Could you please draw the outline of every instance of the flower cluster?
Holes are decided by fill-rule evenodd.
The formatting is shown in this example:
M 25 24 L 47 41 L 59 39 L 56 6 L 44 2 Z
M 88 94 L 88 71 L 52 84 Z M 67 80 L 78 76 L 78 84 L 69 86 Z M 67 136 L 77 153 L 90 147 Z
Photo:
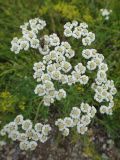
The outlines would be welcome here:
M 49 132 L 51 131 L 51 128 L 49 124 L 44 124 L 44 125 L 41 123 L 36 123 L 33 128 L 33 126 L 32 121 L 28 119 L 24 120 L 22 115 L 18 115 L 13 121 L 5 125 L 1 131 L 0 130 L 0 135 L 3 136 L 8 135 L 8 137 L 14 141 L 16 141 L 20 142 L 19 145 L 21 150 L 34 150 L 37 146 L 38 145 L 37 142 L 39 141 L 43 143 L 47 141 Z
M 26 24 L 20 26 L 20 27 L 22 30 L 22 37 L 20 38 L 15 37 L 11 42 L 12 45 L 11 50 L 12 51 L 16 54 L 17 54 L 22 50 L 23 50 L 27 51 L 30 47 L 33 48 L 37 49 L 39 46 L 39 39 L 37 37 L 38 31 L 42 30 L 46 25 L 46 22 L 38 18 L 33 19 L 29 20 L 29 22 L 25 23 Z
M 86 59 L 88 60 L 87 65 L 87 69 L 91 71 L 97 69 L 97 76 L 94 83 L 92 83 L 92 88 L 95 92 L 95 94 L 94 99 L 98 102 L 100 103 L 107 102 L 109 103 L 108 107 L 104 105 L 103 104 L 100 108 L 100 111 L 101 113 L 112 114 L 112 108 L 114 105 L 113 99 L 113 95 L 115 95 L 117 91 L 112 80 L 107 80 L 107 76 L 106 71 L 107 73 L 108 68 L 107 64 L 104 61 L 104 56 L 101 54 L 97 53 L 97 50 L 93 49 L 86 49 L 82 51 L 82 56 Z
M 77 21 L 73 21 L 71 24 L 71 22 L 67 22 L 64 26 L 64 35 L 67 37 L 73 37 L 77 39 L 83 38 L 82 39 L 82 43 L 84 46 L 91 45 L 91 44 L 95 39 L 95 34 L 91 32 L 88 31 L 88 25 L 84 22 L 79 24 Z
M 100 9 L 101 15 L 106 19 L 104 20 L 109 20 L 109 17 L 112 12 L 112 10 L 104 9 Z
M 68 136 L 70 131 L 70 128 L 75 127 L 77 128 L 77 132 L 80 134 L 85 134 L 86 130 L 87 132 L 88 127 L 87 127 L 90 123 L 92 118 L 95 116 L 96 112 L 96 108 L 93 106 L 91 106 L 87 103 L 81 103 L 80 107 L 79 108 L 77 107 L 73 107 L 70 113 L 70 116 L 68 117 L 63 118 L 65 119 L 58 119 L 55 123 L 56 127 L 57 125 L 59 129 L 59 131 L 61 131 L 64 136 Z
M 60 83 L 65 84 L 71 85 L 76 83 L 77 82 L 78 82 L 85 85 L 88 81 L 88 76 L 84 75 L 86 70 L 86 68 L 82 63 L 78 63 L 77 65 L 73 67 L 69 61 L 70 61 L 71 57 L 72 59 L 75 55 L 75 51 L 73 50 L 68 42 L 61 42 L 60 44 L 60 40 L 59 37 L 55 34 L 53 34 L 49 36 L 44 36 L 44 41 L 45 45 L 43 49 L 41 48 L 40 47 L 40 52 L 43 56 L 43 61 L 41 61 L 37 63 L 34 64 L 33 70 L 35 71 L 33 76 L 37 81 L 38 82 L 42 82 L 36 86 L 35 90 L 35 94 L 38 94 L 39 96 L 43 96 L 44 105 L 49 107 L 52 102 L 53 104 L 55 99 L 60 100 L 66 97 L 66 91 L 63 89 L 56 90 L 55 87 L 54 82 L 57 81 Z M 54 46 L 54 49 L 51 50 L 51 46 L 53 48 Z M 46 49 L 44 51 L 44 48 L 48 48 Z
M 97 72 L 96 76 L 92 83 L 91 88 L 95 91 L 94 100 L 100 103 L 100 113 L 104 114 L 105 113 L 111 115 L 114 104 L 113 97 L 117 91 L 112 80 L 108 80 L 106 73 L 108 69 L 107 63 L 106 65 L 103 54 L 98 53 L 96 49 L 85 49 L 82 51 L 82 55 L 87 61 L 85 67 L 80 61 L 74 66 L 72 66 L 71 59 L 75 56 L 75 52 L 70 44 L 66 41 L 61 41 L 57 34 L 55 33 L 48 35 L 38 36 L 38 31 L 44 29 L 46 22 L 38 18 L 34 18 L 27 23 L 20 27 L 23 35 L 21 39 L 15 38 L 11 41 L 12 45 L 11 50 L 17 54 L 22 50 L 27 50 L 31 47 L 37 49 L 38 53 L 42 54 L 42 60 L 34 64 L 33 68 L 34 72 L 33 76 L 38 83 L 34 91 L 36 95 L 43 97 L 43 102 L 45 106 L 49 106 L 57 100 L 62 100 L 60 99 L 66 98 L 66 92 L 63 88 L 59 88 L 59 84 L 65 84 L 70 86 L 78 83 L 84 85 L 88 83 L 90 77 L 87 76 L 86 73 Z M 22 119 L 22 122 L 19 124 L 22 125 L 22 132 L 24 129 L 25 133 L 19 133 L 18 128 L 19 123 L 16 124 L 16 120 L 5 126 L 1 132 L 3 136 L 6 132 L 11 139 L 20 141 L 20 149 L 26 149 L 28 148 L 32 150 L 37 146 L 37 141 L 45 142 L 47 140 L 47 136 L 51 128 L 49 125 L 43 125 L 39 123 L 35 125 L 34 129 L 32 129 L 32 123 L 29 119 L 24 121 L 22 116 L 20 115 L 15 119 Z M 80 107 L 73 107 L 71 111 L 70 116 L 63 119 L 58 119 L 55 123 L 64 136 L 68 136 L 71 128 L 76 126 L 78 133 L 83 134 L 87 131 L 87 128 L 91 121 L 91 120 L 95 115 L 96 111 L 95 107 L 90 105 L 86 103 L 81 103 Z M 64 26 L 64 33 L 65 37 L 72 37 L 79 40 L 81 37 L 83 46 L 89 46 L 95 39 L 95 34 L 88 31 L 88 25 L 85 23 L 79 23 L 76 21 L 71 22 L 67 22 Z M 102 8 L 101 12 L 104 17 L 109 20 L 109 14 L 112 12 Z M 21 135 L 24 135 L 22 140 Z M 12 132 L 11 132 L 10 128 L 12 128 Z M 14 133 L 13 131 L 14 127 Z

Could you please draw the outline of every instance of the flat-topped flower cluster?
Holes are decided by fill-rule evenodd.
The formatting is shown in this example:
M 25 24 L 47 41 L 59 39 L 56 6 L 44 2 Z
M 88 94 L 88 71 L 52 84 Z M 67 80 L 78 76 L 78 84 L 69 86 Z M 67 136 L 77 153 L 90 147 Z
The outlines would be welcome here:
M 33 125 L 32 121 L 28 119 L 24 120 L 22 115 L 18 115 L 13 121 L 5 125 L 1 131 L 0 130 L 0 135 L 3 136 L 9 135 L 8 136 L 9 138 L 14 141 L 18 141 L 21 150 L 33 150 L 37 147 L 37 143 L 40 142 L 44 143 L 45 142 L 47 141 L 49 133 L 50 133 L 51 129 L 50 125 L 48 124 L 36 123 L 33 127 Z
M 77 21 L 73 21 L 71 24 L 71 22 L 67 22 L 64 26 L 64 35 L 67 37 L 74 37 L 76 39 L 80 39 L 80 38 L 82 39 L 82 43 L 84 46 L 91 45 L 91 44 L 95 39 L 95 34 L 91 32 L 88 31 L 88 25 L 84 22 L 79 24 Z
M 95 94 L 92 98 L 98 103 L 100 107 L 96 110 L 94 106 L 84 102 L 81 103 L 79 107 L 74 106 L 71 111 L 68 117 L 60 118 L 55 121 L 55 125 L 58 126 L 59 130 L 64 136 L 68 136 L 71 128 L 76 127 L 78 133 L 83 134 L 88 130 L 88 126 L 98 110 L 103 114 L 111 115 L 114 104 L 113 97 L 117 91 L 112 80 L 107 80 L 107 73 L 108 67 L 106 63 L 102 54 L 98 53 L 96 49 L 83 49 L 82 56 L 87 60 L 86 65 L 83 65 L 82 62 L 78 62 L 74 67 L 71 63 L 71 60 L 76 54 L 71 45 L 66 41 L 61 41 L 56 33 L 40 36 L 39 31 L 43 30 L 46 25 L 46 22 L 38 18 L 34 18 L 27 23 L 19 27 L 22 29 L 22 37 L 20 38 L 15 37 L 10 44 L 12 44 L 11 51 L 17 54 L 22 50 L 26 51 L 30 48 L 36 49 L 38 53 L 42 55 L 42 60 L 35 63 L 33 67 L 34 72 L 33 76 L 38 83 L 34 91 L 37 95 L 43 98 L 42 101 L 45 106 L 49 106 L 57 100 L 59 101 L 66 98 L 67 94 L 63 87 L 59 89 L 59 86 L 69 85 L 70 86 L 76 83 L 80 83 L 82 85 L 86 85 L 89 81 L 92 76 L 92 72 L 96 72 L 96 78 L 92 82 L 91 88 L 94 90 Z M 37 145 L 38 140 L 43 143 L 48 139 L 48 135 L 51 129 L 49 124 L 44 125 L 40 123 L 35 124 L 34 129 L 31 120 L 23 120 L 23 115 L 18 115 L 13 122 L 11 122 L 5 126 L 1 131 L 1 135 L 8 134 L 8 137 L 15 141 L 20 141 L 20 147 L 23 151 L 29 149 L 34 150 Z M 85 47 L 90 45 L 95 39 L 95 34 L 88 31 L 88 25 L 85 23 L 79 23 L 76 21 L 71 22 L 67 22 L 64 26 L 64 36 L 67 38 L 71 37 L 81 41 L 81 42 Z M 91 77 L 87 75 L 88 72 L 91 73 Z
M 38 32 L 43 29 L 46 25 L 46 22 L 38 18 L 33 19 L 29 20 L 29 22 L 23 23 L 25 24 L 20 26 L 20 27 L 22 30 L 22 37 L 20 38 L 17 37 L 13 38 L 13 40 L 11 42 L 12 45 L 11 50 L 12 51 L 16 54 L 18 54 L 21 50 L 25 50 L 26 51 L 30 48 L 32 48 L 37 49 L 39 46 L 39 40 L 37 36 Z
M 108 67 L 104 60 L 104 56 L 101 54 L 97 53 L 97 50 L 93 49 L 86 49 L 82 51 L 82 55 L 84 58 L 88 60 L 87 65 L 87 69 L 91 71 L 98 69 L 97 70 L 97 77 L 95 78 L 95 82 L 93 82 L 91 88 L 95 91 L 95 95 L 94 98 L 97 102 L 102 103 L 103 103 L 103 105 L 100 106 L 100 111 L 101 113 L 112 114 L 112 107 L 114 106 L 113 97 L 116 93 L 117 91 L 114 85 L 114 84 L 113 80 L 109 80 L 107 79 L 107 75 L 106 73 L 108 69 Z M 108 107 L 104 105 L 104 101 L 108 103 Z
M 109 10 L 105 8 L 106 9 L 100 9 L 101 15 L 106 19 L 104 20 L 109 20 L 110 15 L 112 12 L 112 10 Z
M 80 103 L 82 104 L 78 107 L 73 107 L 70 113 L 70 117 L 66 117 L 63 119 L 58 119 L 55 123 L 56 127 L 57 125 L 59 129 L 59 131 L 61 131 L 64 136 L 68 136 L 70 131 L 70 128 L 75 127 L 77 127 L 77 132 L 81 134 L 83 134 L 87 131 L 88 127 L 87 127 L 90 123 L 92 118 L 95 116 L 96 112 L 96 108 L 93 106 L 91 106 L 87 103 Z

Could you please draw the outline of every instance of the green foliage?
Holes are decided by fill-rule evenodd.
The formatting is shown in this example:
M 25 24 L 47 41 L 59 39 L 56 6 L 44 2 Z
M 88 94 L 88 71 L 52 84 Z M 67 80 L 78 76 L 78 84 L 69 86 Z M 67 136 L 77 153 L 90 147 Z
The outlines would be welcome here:
M 47 29 L 44 30 L 44 33 L 48 33 L 57 32 L 57 33 L 63 41 L 63 35 L 61 34 L 63 31 L 63 24 L 67 21 L 71 20 L 86 21 L 89 25 L 90 29 L 96 34 L 96 39 L 95 43 L 91 46 L 97 49 L 101 53 L 105 56 L 105 59 L 109 66 L 108 77 L 114 80 L 118 91 L 115 102 L 115 106 L 114 115 L 110 117 L 101 118 L 102 123 L 109 134 L 116 140 L 117 144 L 120 144 L 120 99 L 120 55 L 119 51 L 120 45 L 120 27 L 119 15 L 120 1 L 118 0 L 103 0 L 105 1 L 97 0 L 98 1 L 92 0 L 57 0 L 59 1 L 53 0 L 33 0 L 1 0 L 0 3 L 0 70 L 0 120 L 2 121 L 2 125 L 7 122 L 13 119 L 18 113 L 22 113 L 27 118 L 34 120 L 36 114 L 37 108 L 41 100 L 39 97 L 34 94 L 35 82 L 32 76 L 33 72 L 32 68 L 34 63 L 34 62 L 38 62 L 41 58 L 39 54 L 31 50 L 26 53 L 21 53 L 18 55 L 16 55 L 10 51 L 10 43 L 13 37 L 20 35 L 19 26 L 30 19 L 36 17 L 40 17 L 46 20 L 47 24 Z M 67 96 L 65 100 L 58 102 L 54 105 L 49 108 L 41 106 L 39 110 L 38 120 L 43 120 L 48 119 L 53 122 L 56 117 L 63 117 L 69 114 L 69 112 L 74 105 L 79 105 L 80 102 L 84 100 L 92 103 L 90 104 L 96 105 L 92 98 L 92 92 L 89 86 L 83 87 L 79 85 L 74 85 L 76 86 L 70 87 L 66 86 Z M 76 58 L 71 62 L 74 66 L 78 60 L 84 62 L 81 56 L 81 50 L 84 48 L 78 48 L 77 42 L 71 40 L 69 41 L 74 48 L 77 53 Z M 114 10 L 110 17 L 110 20 L 106 22 L 101 16 L 99 10 L 106 7 Z M 90 154 L 95 152 L 87 149 L 86 148 L 86 152 Z M 73 141 L 76 140 L 77 135 L 75 135 L 73 130 Z M 7 113 L 7 116 L 4 115 Z M 12 111 L 12 115 L 10 114 Z

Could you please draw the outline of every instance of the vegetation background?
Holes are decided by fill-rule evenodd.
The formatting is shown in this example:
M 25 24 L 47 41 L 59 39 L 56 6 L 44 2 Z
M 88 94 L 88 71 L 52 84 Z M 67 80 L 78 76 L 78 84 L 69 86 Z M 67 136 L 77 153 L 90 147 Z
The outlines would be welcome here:
M 6 123 L 11 121 L 15 116 L 19 114 L 23 114 L 27 118 L 34 120 L 36 114 L 37 108 L 40 102 L 40 98 L 33 93 L 36 83 L 33 77 L 33 64 L 41 59 L 40 55 L 36 53 L 32 53 L 33 51 L 24 52 L 16 55 L 10 51 L 11 44 L 10 43 L 13 37 L 22 35 L 21 34 L 19 27 L 22 24 L 32 18 L 39 17 L 47 21 L 47 26 L 44 33 L 51 33 L 56 32 L 63 40 L 63 24 L 68 21 L 77 20 L 80 22 L 84 21 L 88 23 L 90 30 L 96 34 L 96 38 L 95 42 L 91 47 L 95 48 L 101 53 L 105 56 L 105 60 L 109 67 L 108 76 L 109 79 L 113 79 L 116 87 L 118 91 L 115 97 L 115 103 L 114 112 L 112 116 L 103 116 L 97 115 L 91 127 L 97 123 L 114 141 L 117 148 L 120 149 L 120 1 L 118 0 L 0 0 L 0 122 L 1 120 L 0 129 Z M 66 99 L 57 103 L 49 108 L 42 106 L 40 107 L 38 121 L 44 121 L 48 119 L 51 123 L 58 117 L 63 117 L 67 115 L 74 104 L 79 104 L 83 99 L 96 105 L 94 101 L 92 100 L 91 95 L 92 94 L 90 90 L 79 85 L 76 85 L 72 87 L 66 87 L 68 95 Z M 105 21 L 103 17 L 101 16 L 100 11 L 101 8 L 105 8 L 112 9 L 112 13 L 109 20 Z M 76 61 L 81 60 L 80 50 L 77 56 L 72 63 L 74 64 Z M 73 141 L 79 136 L 73 132 L 71 136 Z M 77 49 L 76 42 L 71 42 L 77 51 Z

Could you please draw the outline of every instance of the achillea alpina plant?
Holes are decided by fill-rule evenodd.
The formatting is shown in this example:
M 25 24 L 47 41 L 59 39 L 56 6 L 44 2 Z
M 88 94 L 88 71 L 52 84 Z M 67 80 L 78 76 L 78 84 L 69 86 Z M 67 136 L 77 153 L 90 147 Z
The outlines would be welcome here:
M 81 53 L 83 57 L 86 61 L 86 65 L 84 65 L 79 61 L 74 67 L 70 61 L 75 58 L 73 57 L 77 54 L 68 41 L 62 41 L 55 32 L 49 35 L 43 35 L 38 32 L 41 31 L 45 28 L 46 22 L 38 18 L 36 18 L 31 20 L 27 23 L 19 27 L 22 29 L 22 37 L 20 38 L 15 37 L 11 42 L 12 46 L 11 49 L 15 54 L 19 54 L 21 50 L 27 51 L 31 48 L 37 50 L 37 54 L 38 53 L 42 55 L 42 60 L 34 64 L 33 69 L 34 70 L 33 77 L 38 83 L 34 91 L 38 96 L 42 97 L 42 103 L 46 106 L 50 106 L 57 101 L 59 101 L 66 98 L 67 94 L 67 90 L 62 86 L 66 85 L 71 86 L 77 84 L 85 85 L 89 83 L 89 79 L 92 77 L 92 73 L 95 72 L 96 76 L 94 80 L 91 85 L 91 89 L 95 92 L 93 99 L 99 104 L 99 111 L 94 105 L 83 102 L 78 106 L 73 106 L 73 107 L 68 117 L 56 119 L 55 126 L 57 126 L 64 136 L 69 136 L 70 128 L 75 127 L 79 134 L 83 134 L 86 132 L 91 121 L 94 117 L 97 111 L 102 114 L 106 114 L 111 115 L 113 106 L 114 106 L 113 97 L 116 93 L 116 89 L 112 80 L 107 80 L 107 73 L 108 67 L 104 60 L 104 56 L 102 54 L 98 53 L 96 49 L 86 49 L 86 47 L 91 45 L 91 44 L 95 39 L 95 34 L 88 31 L 88 25 L 85 23 L 80 23 L 76 21 L 71 22 L 67 22 L 64 26 L 64 35 L 67 39 L 72 38 L 80 41 L 85 48 Z M 33 125 L 31 120 L 22 120 L 24 119 L 22 115 L 18 115 L 13 122 L 11 122 L 5 126 L 1 131 L 1 135 L 3 136 L 6 134 L 14 141 L 20 141 L 20 147 L 22 150 L 35 149 L 38 141 L 44 143 L 48 139 L 48 135 L 52 128 L 51 128 L 49 124 L 44 125 L 40 123 L 37 123 Z M 88 70 L 90 72 L 89 77 L 87 74 Z M 19 124 L 22 127 L 19 131 Z

